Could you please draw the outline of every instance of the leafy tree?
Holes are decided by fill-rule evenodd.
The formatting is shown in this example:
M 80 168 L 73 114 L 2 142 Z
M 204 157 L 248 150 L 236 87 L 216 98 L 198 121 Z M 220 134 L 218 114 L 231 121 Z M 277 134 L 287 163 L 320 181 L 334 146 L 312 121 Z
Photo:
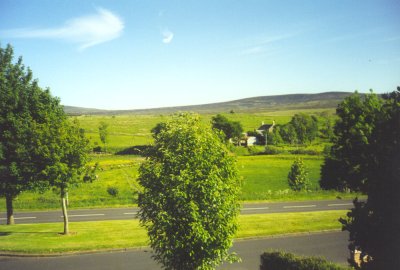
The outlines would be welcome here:
M 298 142 L 296 131 L 292 124 L 291 123 L 287 123 L 289 124 L 284 125 L 280 128 L 279 133 L 284 141 L 293 145 L 294 144 Z
M 307 190 L 308 187 L 309 189 L 310 183 L 308 177 L 308 173 L 304 164 L 303 160 L 300 158 L 296 158 L 294 162 L 291 167 L 291 169 L 288 175 L 288 183 L 291 189 L 295 191 Z
M 322 115 L 323 119 L 321 125 L 320 131 L 321 135 L 322 138 L 331 139 L 333 138 L 334 134 L 334 127 L 332 119 L 328 115 L 324 114 Z
M 237 229 L 237 218 L 239 209 L 238 196 L 240 185 L 234 160 L 229 154 L 225 146 L 213 130 L 201 124 L 197 115 L 185 114 L 178 114 L 164 124 L 159 125 L 154 134 L 155 142 L 154 148 L 147 160 L 141 166 L 139 170 L 139 182 L 143 187 L 143 191 L 139 196 L 139 215 L 141 224 L 147 229 L 150 240 L 150 244 L 155 253 L 154 258 L 167 269 L 213 269 L 223 261 L 232 259 L 232 254 L 227 253 L 232 243 L 232 239 Z
M 46 129 L 61 117 L 62 118 L 64 113 L 58 99 L 51 96 L 49 90 L 42 90 L 38 85 L 37 81 L 32 79 L 32 73 L 30 69 L 25 69 L 21 56 L 16 63 L 13 63 L 13 48 L 9 45 L 4 49 L 0 47 L 0 196 L 6 197 L 7 215 L 7 224 L 14 224 L 13 209 L 13 200 L 23 191 L 34 188 L 39 186 L 40 179 L 39 175 L 46 165 L 48 161 L 47 156 L 39 153 L 37 146 L 45 145 L 43 136 L 48 130 Z
M 47 153 L 48 157 L 47 165 L 42 173 L 43 178 L 47 179 L 48 184 L 56 191 L 60 194 L 64 223 L 64 234 L 69 234 L 69 223 L 67 209 L 67 203 L 68 191 L 70 187 L 79 185 L 80 183 L 95 180 L 95 172 L 97 165 L 93 168 L 87 166 L 89 159 L 89 142 L 84 133 L 84 130 L 80 128 L 77 120 L 70 122 L 65 119 L 59 122 L 57 126 L 53 126 L 47 137 L 46 145 L 38 148 L 43 152 Z
M 376 106 L 372 107 L 375 115 L 367 117 L 371 120 L 363 130 L 369 132 L 367 137 L 359 147 L 363 146 L 360 155 L 366 155 L 365 164 L 360 169 L 358 176 L 366 182 L 356 181 L 367 194 L 369 198 L 365 201 L 354 200 L 354 207 L 348 214 L 347 219 L 341 219 L 344 229 L 350 231 L 350 242 L 349 247 L 351 254 L 356 249 L 360 251 L 362 255 L 368 255 L 370 259 L 362 262 L 360 267 L 350 258 L 350 262 L 357 268 L 372 270 L 385 269 L 400 269 L 399 245 L 400 241 L 400 157 L 400 86 L 396 91 L 383 96 L 383 104 L 376 111 Z M 373 98 L 373 104 L 377 104 L 376 97 L 370 94 L 368 98 Z
M 272 132 L 267 134 L 266 134 L 268 142 L 268 144 L 273 145 L 278 145 L 284 142 L 280 134 L 280 126 L 275 126 Z
M 363 97 L 356 93 L 346 98 L 343 102 L 338 105 L 337 114 L 339 118 L 334 127 L 334 136 L 332 139 L 333 146 L 321 169 L 321 177 L 320 184 L 322 188 L 327 189 L 335 188 L 341 190 L 349 189 L 355 191 L 367 192 L 368 165 L 374 158 L 374 154 L 369 146 L 372 142 L 372 133 L 375 128 L 382 106 L 382 102 L 377 95 L 371 93 Z
M 290 122 L 290 123 L 293 127 L 296 133 L 298 143 L 303 144 L 310 142 L 314 140 L 318 134 L 318 121 L 316 117 L 301 113 L 302 114 L 297 114 L 293 116 Z
M 242 135 L 243 129 L 240 123 L 240 122 L 228 120 L 224 115 L 218 114 L 212 118 L 212 126 L 213 128 L 221 131 L 224 135 L 224 140 L 227 141 L 231 139 L 236 143 L 238 144 Z
M 104 145 L 104 151 L 107 152 L 108 133 L 108 124 L 106 122 L 102 121 L 101 121 L 99 125 L 99 136 L 101 141 Z

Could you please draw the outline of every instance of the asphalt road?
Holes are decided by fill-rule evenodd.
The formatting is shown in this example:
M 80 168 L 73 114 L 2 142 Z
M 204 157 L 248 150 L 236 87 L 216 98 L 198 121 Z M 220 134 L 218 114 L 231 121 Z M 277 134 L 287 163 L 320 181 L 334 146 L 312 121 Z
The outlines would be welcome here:
M 348 234 L 345 232 L 331 232 L 327 233 L 323 233 L 261 239 L 239 241 L 235 242 L 232 251 L 236 251 L 242 259 L 242 263 L 228 264 L 222 265 L 219 269 L 241 270 L 246 269 L 259 269 L 260 256 L 263 251 L 273 249 L 283 250 L 301 255 L 305 255 L 322 256 L 331 261 L 342 264 L 346 264 L 346 259 L 348 255 L 347 244 Z M 23 270 L 27 269 L 36 270 L 76 270 L 80 269 L 91 270 L 115 269 L 122 270 L 155 270 L 162 268 L 151 259 L 151 251 L 147 249 L 140 250 L 89 254 L 54 257 L 12 257 L 0 256 L 0 269 L 4 269 Z
M 337 210 L 346 210 L 352 208 L 353 205 L 351 200 L 324 200 L 322 201 L 310 201 L 296 202 L 274 203 L 264 203 L 244 204 L 241 211 L 241 214 L 264 214 L 273 213 L 296 212 L 318 211 Z M 100 209 L 68 210 L 70 222 L 88 221 L 111 220 L 123 220 L 136 218 L 138 210 L 138 208 L 104 208 Z M 16 224 L 36 223 L 63 222 L 61 209 L 56 211 L 26 212 L 15 212 L 14 216 Z M 6 224 L 6 212 L 0 212 L 0 224 Z

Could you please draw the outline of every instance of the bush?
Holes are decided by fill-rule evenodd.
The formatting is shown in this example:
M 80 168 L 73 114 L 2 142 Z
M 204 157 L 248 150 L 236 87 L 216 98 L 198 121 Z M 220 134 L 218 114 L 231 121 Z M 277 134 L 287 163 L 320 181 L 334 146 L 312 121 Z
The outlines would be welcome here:
M 93 148 L 93 152 L 97 153 L 101 153 L 102 151 L 102 147 L 101 146 L 97 146 Z
M 288 183 L 291 189 L 295 191 L 306 190 L 309 188 L 310 184 L 308 177 L 308 172 L 306 168 L 302 159 L 301 158 L 297 158 L 294 162 L 288 175 Z
M 118 195 L 119 191 L 117 187 L 115 187 L 111 186 L 107 188 L 107 193 L 112 196 L 115 197 Z
M 275 155 L 283 153 L 283 150 L 280 148 L 272 146 L 266 146 L 265 149 L 264 153 L 268 155 Z
M 138 155 L 146 157 L 149 153 L 151 151 L 152 147 L 151 145 L 136 145 L 122 150 L 116 153 L 116 155 Z
M 329 262 L 322 258 L 316 257 L 305 257 L 297 256 L 290 253 L 280 252 L 274 251 L 276 252 L 266 252 L 261 255 L 261 261 L 260 270 L 349 270 L 350 268 L 345 267 Z
M 306 155 L 321 155 L 321 152 L 317 150 L 313 149 L 297 149 L 295 150 L 291 150 L 290 152 L 291 154 Z

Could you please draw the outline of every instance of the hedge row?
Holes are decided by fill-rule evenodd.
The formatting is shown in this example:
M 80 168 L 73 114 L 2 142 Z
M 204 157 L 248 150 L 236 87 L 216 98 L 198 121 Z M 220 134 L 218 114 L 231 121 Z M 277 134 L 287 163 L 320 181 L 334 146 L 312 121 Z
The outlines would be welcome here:
M 350 268 L 345 267 L 329 262 L 324 259 L 316 257 L 303 257 L 294 255 L 294 254 L 282 252 L 266 252 L 261 255 L 261 261 L 260 270 L 349 270 Z

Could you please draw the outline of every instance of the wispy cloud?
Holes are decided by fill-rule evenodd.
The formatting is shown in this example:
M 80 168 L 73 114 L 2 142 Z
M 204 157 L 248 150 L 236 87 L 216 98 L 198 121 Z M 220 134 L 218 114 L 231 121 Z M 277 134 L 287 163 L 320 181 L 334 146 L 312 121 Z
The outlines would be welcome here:
M 272 36 L 254 38 L 248 41 L 247 40 L 247 45 L 243 46 L 245 48 L 241 50 L 240 54 L 243 55 L 261 55 L 269 53 L 276 50 L 271 48 L 271 45 L 278 42 L 291 38 L 299 34 L 297 33 L 293 33 L 289 34 L 284 34 Z
M 172 41 L 174 37 L 174 33 L 167 29 L 166 29 L 162 31 L 162 37 L 163 35 L 162 41 L 163 43 L 168 44 Z
M 38 28 L 34 29 L 30 28 L 16 29 L 1 31 L 0 34 L 12 38 L 36 38 L 59 39 L 75 43 L 79 45 L 79 50 L 83 50 L 90 47 L 118 38 L 122 33 L 124 26 L 123 20 L 109 10 L 102 8 L 97 8 L 95 14 L 88 15 L 71 19 L 67 21 L 61 26 L 53 28 Z

